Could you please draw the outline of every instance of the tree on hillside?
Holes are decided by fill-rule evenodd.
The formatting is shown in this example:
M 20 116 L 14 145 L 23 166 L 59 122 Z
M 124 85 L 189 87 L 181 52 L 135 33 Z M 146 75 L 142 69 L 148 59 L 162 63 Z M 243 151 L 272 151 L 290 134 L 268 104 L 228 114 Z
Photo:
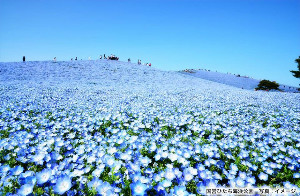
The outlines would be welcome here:
M 294 74 L 292 75 L 297 78 L 300 78 L 300 55 L 299 58 L 295 59 L 295 61 L 298 65 L 298 71 L 293 71 L 295 70 L 289 71 Z
M 274 89 L 275 90 L 280 90 L 278 89 L 279 85 L 279 84 L 274 81 L 273 82 L 268 80 L 261 80 L 258 85 L 255 89 L 258 90 L 270 90 Z

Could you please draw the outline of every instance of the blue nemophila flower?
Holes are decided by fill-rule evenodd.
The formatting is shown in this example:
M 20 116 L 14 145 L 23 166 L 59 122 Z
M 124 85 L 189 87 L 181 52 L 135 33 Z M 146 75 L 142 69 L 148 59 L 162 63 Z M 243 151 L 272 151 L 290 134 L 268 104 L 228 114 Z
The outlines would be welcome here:
M 293 176 L 293 178 L 300 178 L 300 173 L 294 173 Z
M 184 186 L 175 186 L 174 189 L 174 194 L 178 196 L 185 196 L 190 194 L 186 191 L 186 187 Z
M 147 167 L 150 162 L 151 164 L 151 159 L 150 159 L 147 157 L 141 157 L 139 160 L 142 166 L 146 167 L 146 165 Z
M 154 143 L 152 143 L 149 147 L 149 151 L 152 152 L 156 150 L 157 148 L 156 144 Z
M 37 184 L 41 185 L 47 182 L 49 179 L 52 173 L 53 172 L 49 169 L 44 169 L 40 172 L 37 172 L 36 175 L 37 180 Z
M 0 167 L 0 172 L 3 174 L 9 171 L 10 169 L 9 165 L 4 165 Z
M 94 177 L 92 181 L 88 182 L 88 184 L 87 184 L 89 188 L 94 188 L 95 189 L 100 185 L 103 183 L 102 180 L 97 179 L 99 178 Z
M 101 195 L 111 195 L 113 192 L 113 188 L 108 182 L 104 182 L 96 188 L 97 192 Z
M 246 179 L 247 175 L 245 172 L 241 172 L 240 170 L 239 175 L 239 177 L 244 180 Z
M 236 177 L 235 183 L 237 187 L 241 187 L 241 188 L 245 187 L 245 183 L 244 179 L 243 179 L 239 177 L 237 179 Z
M 154 157 L 156 161 L 159 161 L 161 159 L 161 155 L 157 153 Z
M 57 179 L 56 182 L 55 186 L 53 188 L 54 192 L 55 192 L 61 195 L 63 194 L 70 189 L 72 185 L 70 177 L 66 175 L 63 175 Z
M 60 154 L 56 152 L 52 152 L 51 154 L 51 158 L 56 161 L 61 160 L 63 158 L 61 154 L 60 156 Z
M 169 153 L 168 158 L 173 162 L 177 160 L 178 159 L 178 155 L 173 153 Z
M 189 181 L 193 179 L 195 177 L 188 171 L 184 171 L 183 176 L 184 174 L 184 180 L 188 182 Z
M 169 180 L 172 181 L 176 176 L 175 177 L 175 172 L 173 171 L 174 170 L 169 168 L 165 170 L 167 171 L 164 172 L 164 177 Z
M 136 182 L 131 184 L 130 186 L 133 196 L 143 196 L 146 192 L 147 186 L 144 184 L 138 181 Z
M 169 180 L 166 179 L 162 181 L 161 184 L 164 188 L 170 187 L 172 184 L 173 183 Z
M 238 172 L 238 168 L 233 162 L 230 166 L 230 168 L 231 170 L 236 172 L 237 170 Z
M 20 184 L 35 184 L 35 182 L 33 178 L 29 178 L 31 177 L 35 177 L 35 173 L 32 171 L 27 171 L 25 172 L 20 174 L 18 179 Z
M 38 153 L 32 156 L 31 161 L 37 164 L 42 165 L 44 161 L 43 160 L 45 156 L 45 153 L 41 152 Z
M 161 184 L 163 183 L 158 183 L 154 188 L 158 193 L 158 195 L 162 195 L 160 194 L 164 195 L 166 195 L 162 193 L 165 193 L 165 187 Z
M 256 181 L 255 178 L 256 177 L 248 177 L 247 176 L 246 181 L 252 185 L 254 185 Z
M 174 174 L 175 174 L 177 178 L 181 178 L 182 176 L 182 172 L 177 168 L 174 169 Z
M 261 172 L 258 177 L 259 177 L 260 180 L 267 181 L 268 179 L 268 175 L 262 172 Z
M 19 178 L 20 185 L 21 184 L 30 184 L 34 186 L 36 184 L 36 180 L 37 181 L 35 176 L 26 176 L 28 177 L 23 177 Z
M 293 187 L 293 183 L 292 185 L 291 183 L 287 181 L 288 182 L 283 182 L 284 188 L 289 189 L 291 189 Z
M 159 182 L 161 180 L 161 176 L 159 174 L 155 174 L 154 173 L 153 178 L 155 182 Z
M 93 176 L 96 177 L 100 177 L 101 174 L 104 170 L 105 166 L 106 165 L 102 164 L 98 166 L 92 173 Z
M 33 191 L 33 189 L 34 185 L 32 184 L 25 184 L 24 186 L 23 184 L 17 192 L 19 194 L 17 195 L 26 196 L 32 193 Z
M 268 168 L 264 171 L 268 174 L 271 175 L 275 172 L 271 169 L 269 168 Z
M 19 166 L 15 166 L 17 167 L 13 168 L 10 170 L 12 175 L 18 175 L 22 173 L 24 169 L 22 168 L 24 167 Z
M 208 176 L 206 171 L 204 170 L 205 171 L 200 171 L 199 174 L 199 178 L 204 179 L 202 180 L 207 179 Z

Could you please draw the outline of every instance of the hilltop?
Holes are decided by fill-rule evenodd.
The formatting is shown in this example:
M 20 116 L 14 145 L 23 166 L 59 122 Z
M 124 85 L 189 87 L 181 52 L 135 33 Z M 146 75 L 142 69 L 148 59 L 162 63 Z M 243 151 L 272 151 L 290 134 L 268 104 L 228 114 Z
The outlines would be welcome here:
M 228 103 L 238 106 L 241 102 L 249 104 L 258 104 L 260 100 L 273 102 L 274 100 L 281 101 L 286 100 L 287 97 L 295 97 L 295 95 L 289 94 L 258 92 L 246 91 L 233 86 L 244 84 L 246 89 L 250 89 L 254 87 L 254 82 L 249 82 L 241 83 L 240 80 L 255 80 L 218 73 L 200 71 L 195 74 L 183 74 L 172 71 L 162 71 L 154 68 L 126 62 L 103 60 L 97 60 L 95 61 L 67 61 L 55 62 L 51 61 L 35 62 L 0 63 L 0 78 L 1 90 L 5 92 L 0 95 L 2 102 L 7 99 L 16 101 L 20 99 L 24 101 L 24 96 L 47 105 L 49 101 L 57 104 L 62 105 L 74 102 L 82 106 L 115 109 L 125 104 L 128 109 L 132 107 L 138 110 L 143 110 L 148 104 L 170 109 L 170 106 L 175 107 L 197 105 L 203 107 L 208 107 L 217 109 L 221 109 L 220 105 L 227 107 Z M 207 80 L 216 78 L 228 81 L 232 80 L 234 82 L 231 86 L 214 82 Z M 197 78 L 204 75 L 206 79 Z M 283 99 L 276 97 L 286 97 Z

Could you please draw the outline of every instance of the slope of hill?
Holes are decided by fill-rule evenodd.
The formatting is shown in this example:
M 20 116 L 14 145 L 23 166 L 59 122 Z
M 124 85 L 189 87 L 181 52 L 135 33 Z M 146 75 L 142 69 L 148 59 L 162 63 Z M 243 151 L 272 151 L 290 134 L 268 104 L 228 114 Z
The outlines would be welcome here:
M 167 72 L 144 66 L 122 62 L 105 60 L 96 61 L 40 62 L 0 63 L 0 195 L 8 195 L 17 193 L 21 195 L 50 195 L 54 193 L 72 195 L 93 195 L 97 193 L 103 195 L 171 195 L 205 194 L 205 187 L 251 187 L 258 191 L 257 186 L 279 186 L 299 191 L 300 164 L 299 160 L 300 148 L 300 94 L 276 92 L 249 91 L 175 72 Z
M 255 79 L 244 76 L 237 75 L 228 73 L 227 74 L 223 73 L 205 70 L 202 69 L 198 70 L 190 69 L 189 69 L 179 72 L 182 73 L 197 77 L 199 78 L 208 80 L 228 85 L 244 89 L 253 90 L 258 86 L 260 80 Z M 291 86 L 280 84 L 279 89 L 285 92 L 298 92 L 297 88 Z

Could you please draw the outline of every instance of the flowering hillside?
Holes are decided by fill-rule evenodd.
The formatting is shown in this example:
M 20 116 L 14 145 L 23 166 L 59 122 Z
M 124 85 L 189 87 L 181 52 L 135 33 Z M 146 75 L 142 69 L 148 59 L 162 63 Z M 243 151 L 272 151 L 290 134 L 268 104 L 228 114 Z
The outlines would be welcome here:
M 200 69 L 201 70 L 188 69 L 180 72 L 182 73 L 194 76 L 200 78 L 220 83 L 244 89 L 253 90 L 257 87 L 260 81 L 261 80 L 254 79 L 246 76 L 242 76 L 234 74 L 226 73 L 228 74 L 223 73 L 206 70 Z M 281 91 L 288 92 L 299 92 L 296 87 L 294 87 L 286 85 L 280 85 L 279 88 Z
M 115 61 L 100 60 L 96 61 L 41 62 L 0 63 L 0 195 L 10 194 L 27 195 L 33 194 L 42 195 L 128 195 L 204 195 L 207 187 L 282 187 L 299 192 L 300 182 L 300 94 L 273 92 L 249 91 L 175 72 L 166 72 L 139 65 Z

